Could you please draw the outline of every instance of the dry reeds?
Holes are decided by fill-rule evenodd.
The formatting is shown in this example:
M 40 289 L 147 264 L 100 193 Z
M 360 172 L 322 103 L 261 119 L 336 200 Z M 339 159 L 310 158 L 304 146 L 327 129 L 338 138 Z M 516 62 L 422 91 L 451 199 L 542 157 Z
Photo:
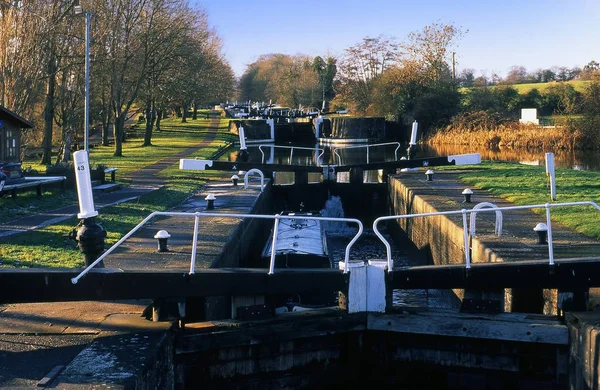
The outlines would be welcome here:
M 598 147 L 598 143 L 592 142 L 584 132 L 577 130 L 577 126 L 545 127 L 534 125 L 527 125 L 512 121 L 501 122 L 485 114 L 475 117 L 471 114 L 467 116 L 460 116 L 445 128 L 437 131 L 429 137 L 426 142 L 431 145 L 438 145 L 442 144 L 479 146 L 489 148 L 520 148 L 553 150 L 592 149 Z

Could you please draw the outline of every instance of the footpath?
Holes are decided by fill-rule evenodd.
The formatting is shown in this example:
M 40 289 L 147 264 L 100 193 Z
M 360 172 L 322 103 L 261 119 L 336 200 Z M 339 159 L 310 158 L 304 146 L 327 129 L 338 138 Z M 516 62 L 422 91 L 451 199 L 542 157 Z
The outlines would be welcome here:
M 157 174 L 161 171 L 202 148 L 208 145 L 214 140 L 219 123 L 219 118 L 214 118 L 209 126 L 215 131 L 208 134 L 202 142 L 192 146 L 173 156 L 163 159 L 136 172 L 129 176 L 131 184 L 116 191 L 104 193 L 100 192 L 94 194 L 94 204 L 97 210 L 110 206 L 134 200 L 145 194 L 158 189 L 164 186 L 165 180 Z M 5 223 L 0 225 L 0 243 L 9 241 L 11 236 L 27 232 L 57 223 L 77 215 L 79 208 L 78 203 L 57 209 L 42 212 Z

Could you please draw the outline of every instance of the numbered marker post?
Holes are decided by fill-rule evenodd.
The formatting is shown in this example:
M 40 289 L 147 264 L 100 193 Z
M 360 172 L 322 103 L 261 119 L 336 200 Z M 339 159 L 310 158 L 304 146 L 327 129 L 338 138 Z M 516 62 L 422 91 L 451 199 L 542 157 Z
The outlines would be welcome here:
M 547 177 L 548 175 L 550 186 L 551 198 L 554 202 L 557 196 L 556 191 L 556 178 L 555 174 L 554 153 L 545 153 L 546 171 Z
M 83 150 L 81 151 L 76 151 L 74 154 L 75 171 L 77 190 L 80 208 L 80 212 L 77 216 L 78 218 L 83 219 L 94 217 L 99 213 L 95 210 L 92 191 L 89 164 L 87 151 Z

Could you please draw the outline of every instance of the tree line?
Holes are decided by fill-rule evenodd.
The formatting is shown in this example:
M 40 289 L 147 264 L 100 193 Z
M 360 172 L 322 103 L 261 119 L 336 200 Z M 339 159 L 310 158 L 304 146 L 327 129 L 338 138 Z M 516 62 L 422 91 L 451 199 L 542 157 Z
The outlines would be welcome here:
M 145 125 L 144 145 L 150 145 L 153 129 L 157 128 L 164 113 L 175 108 L 213 104 L 232 96 L 235 86 L 235 78 L 232 70 L 222 53 L 222 43 L 215 30 L 210 27 L 204 10 L 186 0 L 112 0 L 103 2 L 82 2 L 83 12 L 91 12 L 90 77 L 90 126 L 100 123 L 102 127 L 102 144 L 108 145 L 109 134 L 114 135 L 114 156 L 121 156 L 125 125 L 134 106 L 144 113 Z M 34 130 L 24 132 L 23 142 L 26 146 L 42 144 L 41 164 L 51 164 L 52 143 L 61 143 L 58 161 L 68 161 L 72 142 L 83 137 L 84 98 L 85 18 L 74 13 L 78 0 L 25 1 L 7 0 L 0 6 L 0 104 L 26 118 L 31 118 L 36 126 Z
M 367 37 L 357 44 L 346 49 L 339 59 L 329 55 L 325 58 L 300 55 L 269 54 L 259 57 L 257 61 L 249 65 L 240 80 L 239 91 L 241 100 L 265 101 L 272 100 L 288 106 L 321 106 L 324 100 L 327 109 L 348 109 L 356 115 L 376 115 L 406 122 L 419 118 L 425 126 L 444 118 L 448 119 L 458 106 L 460 98 L 448 59 L 451 49 L 465 32 L 458 26 L 434 23 L 421 30 L 410 34 L 404 42 L 397 42 L 394 38 L 385 36 Z
M 586 114 L 598 90 L 591 88 L 579 93 L 571 84 L 558 82 L 542 90 L 533 89 L 523 95 L 509 84 L 544 80 L 599 79 L 600 66 L 593 60 L 582 69 L 562 67 L 536 71 L 530 74 L 522 67 L 513 67 L 505 80 L 498 78 L 489 81 L 485 76 L 475 78 L 473 69 L 466 69 L 456 76 L 454 58 L 460 39 L 469 31 L 455 25 L 435 22 L 419 31 L 411 32 L 402 42 L 387 36 L 368 37 L 348 48 L 337 58 L 330 56 L 325 59 L 300 55 L 268 54 L 249 65 L 240 80 L 239 90 L 241 99 L 264 101 L 269 99 L 288 106 L 317 106 L 323 100 L 334 110 L 347 108 L 356 116 L 370 115 L 379 116 L 408 125 L 417 119 L 423 133 L 447 126 L 456 117 L 464 118 L 464 113 L 484 112 L 484 117 L 512 120 L 519 118 L 521 108 L 538 108 L 541 115 L 566 114 Z
M 582 68 L 578 67 L 569 68 L 564 66 L 557 66 L 544 69 L 540 68 L 530 72 L 523 66 L 512 66 L 509 71 L 506 77 L 503 78 L 494 72 L 489 78 L 485 74 L 475 77 L 475 70 L 471 68 L 463 69 L 457 77 L 457 81 L 461 87 L 470 87 L 491 85 L 508 84 L 543 83 L 556 81 L 585 80 L 593 80 L 600 69 L 600 65 L 596 61 L 592 60 Z

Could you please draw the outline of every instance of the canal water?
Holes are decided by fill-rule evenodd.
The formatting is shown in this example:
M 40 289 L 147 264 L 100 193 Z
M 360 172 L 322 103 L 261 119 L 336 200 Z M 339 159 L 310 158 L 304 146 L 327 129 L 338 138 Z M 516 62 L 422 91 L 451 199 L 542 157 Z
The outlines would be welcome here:
M 519 162 L 527 164 L 544 165 L 546 152 L 554 153 L 555 167 L 580 170 L 600 171 L 600 152 L 592 150 L 565 150 L 513 149 L 509 148 L 497 149 L 487 149 L 464 145 L 420 145 L 418 148 L 417 157 L 430 157 L 474 153 L 480 153 L 482 160 L 503 161 Z
M 317 145 L 313 147 L 307 146 L 300 148 L 287 145 L 265 145 L 259 149 L 258 145 L 248 147 L 251 162 L 269 162 L 282 164 L 303 165 L 317 165 L 317 161 L 327 164 L 339 165 L 344 164 L 367 162 L 392 161 L 406 156 L 406 145 L 395 142 L 385 142 L 380 144 L 373 144 L 368 146 L 364 144 L 338 145 Z M 600 171 L 600 152 L 596 150 L 562 150 L 518 149 L 506 148 L 490 149 L 465 145 L 418 145 L 416 149 L 416 157 L 435 157 L 462 154 L 480 153 L 482 160 L 520 162 L 527 164 L 544 165 L 545 153 L 550 152 L 554 153 L 555 167 L 582 170 Z M 228 156 L 230 161 L 235 161 L 237 153 L 233 152 Z

